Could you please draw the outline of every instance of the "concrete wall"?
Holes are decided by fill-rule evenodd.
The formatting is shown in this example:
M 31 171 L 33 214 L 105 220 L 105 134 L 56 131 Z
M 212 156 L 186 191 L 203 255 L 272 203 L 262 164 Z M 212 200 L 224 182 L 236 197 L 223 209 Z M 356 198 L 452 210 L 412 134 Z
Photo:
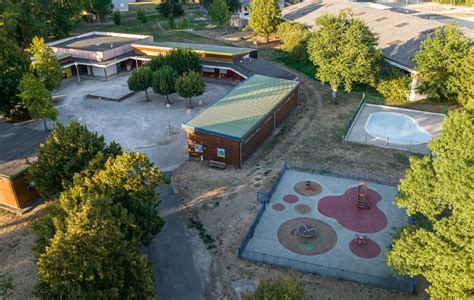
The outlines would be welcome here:
M 92 67 L 93 75 L 97 77 L 102 77 L 115 75 L 117 72 L 117 66 L 115 65 L 113 65 L 106 68 L 95 67 L 95 66 Z

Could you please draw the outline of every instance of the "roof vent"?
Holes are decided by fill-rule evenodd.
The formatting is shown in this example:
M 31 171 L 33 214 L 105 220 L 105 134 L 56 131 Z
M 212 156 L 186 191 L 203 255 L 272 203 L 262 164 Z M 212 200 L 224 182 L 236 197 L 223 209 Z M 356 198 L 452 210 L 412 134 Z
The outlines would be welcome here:
M 400 23 L 394 26 L 400 28 L 402 27 L 404 27 L 410 24 L 407 22 L 404 22 Z
M 380 22 L 389 18 L 385 17 L 382 17 L 380 18 L 379 18 L 374 21 L 379 22 Z
M 354 15 L 359 16 L 366 14 L 366 12 L 361 12 Z

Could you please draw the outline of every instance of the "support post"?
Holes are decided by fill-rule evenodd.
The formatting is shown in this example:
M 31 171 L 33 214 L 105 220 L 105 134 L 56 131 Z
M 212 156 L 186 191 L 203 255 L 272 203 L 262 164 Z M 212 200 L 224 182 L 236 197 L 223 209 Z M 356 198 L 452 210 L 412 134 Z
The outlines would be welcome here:
M 410 88 L 409 99 L 407 100 L 411 101 L 415 101 L 416 99 L 416 90 L 418 85 L 417 76 L 416 74 L 413 74 L 411 75 L 412 79 Z
M 75 62 L 76 74 L 77 72 L 76 76 L 77 74 L 77 80 L 79 84 L 81 81 L 79 71 L 77 62 L 76 64 Z

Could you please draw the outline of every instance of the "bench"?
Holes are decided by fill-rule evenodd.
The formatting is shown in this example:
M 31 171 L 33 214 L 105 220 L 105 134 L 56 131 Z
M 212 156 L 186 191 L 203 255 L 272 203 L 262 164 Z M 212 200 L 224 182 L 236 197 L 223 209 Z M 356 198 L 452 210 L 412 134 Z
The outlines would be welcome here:
M 226 168 L 226 163 L 213 160 L 210 160 L 209 162 L 210 166 L 215 168 L 224 169 Z

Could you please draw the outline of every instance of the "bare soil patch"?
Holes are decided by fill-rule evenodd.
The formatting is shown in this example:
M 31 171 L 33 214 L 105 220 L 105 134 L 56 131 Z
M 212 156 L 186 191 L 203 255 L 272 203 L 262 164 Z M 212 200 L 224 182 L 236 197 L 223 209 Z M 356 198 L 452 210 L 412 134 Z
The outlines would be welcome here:
M 403 176 L 407 165 L 406 153 L 399 151 L 343 142 L 341 137 L 352 115 L 354 107 L 362 95 L 357 93 L 346 94 L 340 92 L 338 105 L 330 105 L 330 89 L 298 72 L 302 85 L 300 91 L 300 105 L 289 117 L 277 133 L 267 140 L 251 158 L 245 163 L 242 169 L 215 170 L 210 168 L 204 163 L 188 161 L 173 174 L 173 183 L 178 196 L 182 202 L 182 208 L 185 216 L 200 220 L 206 230 L 216 241 L 216 248 L 208 251 L 194 229 L 189 229 L 196 255 L 196 263 L 207 282 L 206 293 L 209 298 L 219 299 L 233 296 L 232 282 L 242 279 L 249 279 L 255 281 L 284 274 L 294 274 L 307 285 L 308 299 L 392 299 L 427 298 L 425 293 L 414 296 L 398 293 L 350 282 L 306 274 L 241 260 L 237 256 L 237 249 L 261 205 L 257 202 L 256 191 L 267 191 L 278 172 L 282 161 L 287 161 L 354 177 L 364 177 L 364 179 L 380 180 L 386 177 L 399 178 Z
M 41 207 L 37 207 L 32 211 L 23 215 L 17 215 L 0 209 L 0 274 L 9 274 L 13 279 L 13 286 L 12 295 L 9 299 L 33 299 L 32 291 L 35 283 L 36 273 L 35 253 L 33 249 L 35 236 L 30 227 L 31 220 L 41 211 Z

